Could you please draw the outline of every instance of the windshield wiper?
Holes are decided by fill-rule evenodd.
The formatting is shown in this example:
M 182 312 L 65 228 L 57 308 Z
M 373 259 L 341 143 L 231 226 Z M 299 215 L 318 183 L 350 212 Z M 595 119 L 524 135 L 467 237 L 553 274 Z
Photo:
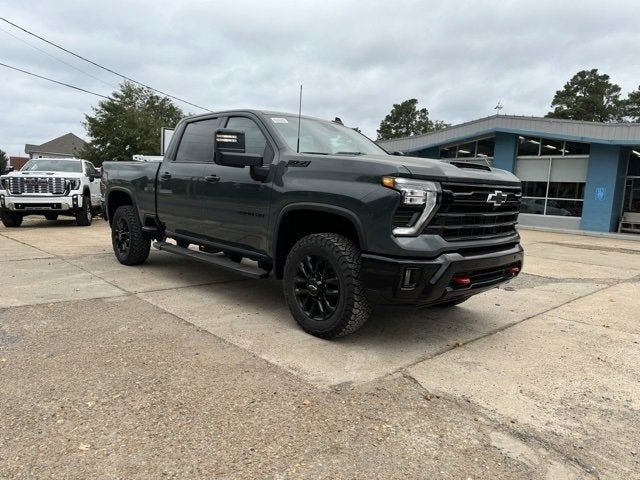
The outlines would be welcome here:
M 325 152 L 320 152 L 308 151 L 304 151 L 299 153 L 306 154 L 324 155 L 329 155 L 329 153 Z
M 363 152 L 355 152 L 343 151 L 339 151 L 341 152 L 336 152 L 335 155 L 365 155 L 365 153 Z

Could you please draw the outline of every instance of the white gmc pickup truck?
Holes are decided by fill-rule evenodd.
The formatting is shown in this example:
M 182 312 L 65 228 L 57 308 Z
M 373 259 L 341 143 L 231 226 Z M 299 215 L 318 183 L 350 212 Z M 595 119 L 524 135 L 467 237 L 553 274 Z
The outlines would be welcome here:
M 99 173 L 91 162 L 82 159 L 68 158 L 36 158 L 27 162 L 21 170 L 0 177 L 0 214 L 3 224 L 7 227 L 19 227 L 22 223 L 23 217 L 29 215 L 42 215 L 49 220 L 56 220 L 59 215 L 75 216 L 78 225 L 85 226 L 91 225 L 93 214 L 100 210 L 101 202 L 101 194 Z

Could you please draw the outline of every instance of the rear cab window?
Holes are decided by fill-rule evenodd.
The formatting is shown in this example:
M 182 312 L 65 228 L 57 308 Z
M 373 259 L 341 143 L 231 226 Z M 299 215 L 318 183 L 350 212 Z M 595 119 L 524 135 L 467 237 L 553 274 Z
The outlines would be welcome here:
M 174 161 L 179 162 L 213 162 L 213 152 L 215 132 L 218 129 L 220 120 L 219 118 L 214 118 L 188 123 L 185 128 L 176 153 Z

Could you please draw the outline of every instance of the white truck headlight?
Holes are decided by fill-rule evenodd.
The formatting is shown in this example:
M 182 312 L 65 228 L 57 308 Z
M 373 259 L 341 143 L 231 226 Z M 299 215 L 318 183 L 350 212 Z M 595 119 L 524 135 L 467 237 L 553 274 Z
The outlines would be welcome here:
M 437 182 L 428 181 L 399 177 L 386 176 L 381 178 L 383 186 L 393 189 L 401 193 L 403 206 L 409 206 L 424 207 L 417 221 L 411 227 L 396 227 L 392 230 L 395 236 L 415 236 L 419 233 L 433 216 L 437 210 L 440 187 Z
M 72 178 L 66 180 L 69 190 L 76 190 L 80 188 L 81 182 L 79 178 Z

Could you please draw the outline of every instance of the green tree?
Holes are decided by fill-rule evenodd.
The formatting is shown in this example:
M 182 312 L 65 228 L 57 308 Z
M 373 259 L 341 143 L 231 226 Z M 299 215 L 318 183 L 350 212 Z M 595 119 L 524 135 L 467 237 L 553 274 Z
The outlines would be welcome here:
M 450 125 L 438 120 L 434 121 L 429 118 L 429 111 L 425 108 L 417 109 L 418 99 L 408 99 L 399 104 L 394 104 L 390 112 L 382 121 L 378 130 L 377 129 L 378 140 L 382 140 L 402 137 L 421 134 L 437 130 L 448 127 Z
M 618 85 L 611 83 L 609 75 L 605 74 L 599 74 L 597 69 L 578 71 L 564 86 L 563 89 L 557 91 L 551 104 L 553 110 L 547 113 L 546 117 L 555 118 L 601 122 L 613 122 L 622 120 L 625 114 L 625 102 L 620 97 L 621 89 Z
M 86 115 L 84 124 L 90 140 L 82 153 L 83 157 L 93 162 L 97 167 L 104 161 L 119 158 L 130 159 L 133 154 L 160 155 L 161 127 L 174 127 L 183 116 L 183 112 L 167 98 L 156 95 L 151 91 L 126 81 L 120 86 L 120 90 L 113 93 L 110 99 L 100 101 L 97 107 L 92 107 L 92 115 Z
M 0 150 L 0 174 L 4 174 L 6 170 L 8 163 L 8 158 L 6 154 L 6 152 L 1 149 Z
M 629 121 L 634 122 L 640 122 L 640 85 L 638 89 L 629 93 L 627 98 L 624 103 L 625 116 Z

